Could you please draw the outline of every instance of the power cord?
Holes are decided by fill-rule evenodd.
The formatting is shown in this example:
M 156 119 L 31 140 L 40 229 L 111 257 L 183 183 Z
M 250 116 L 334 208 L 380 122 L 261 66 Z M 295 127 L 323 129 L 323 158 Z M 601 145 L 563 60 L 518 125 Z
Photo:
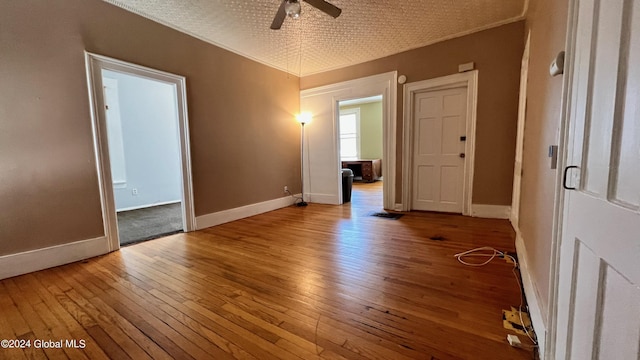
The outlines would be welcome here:
M 287 195 L 288 194 L 295 199 L 294 204 L 298 205 L 299 206 L 298 204 L 300 204 L 304 202 L 303 198 L 300 196 L 296 196 L 292 194 L 289 190 L 286 190 Z
M 509 258 L 514 264 L 512 271 L 517 282 L 520 295 L 519 316 L 521 324 L 527 336 L 533 343 L 535 348 L 538 346 L 538 342 L 532 337 L 524 323 L 522 316 L 522 309 L 524 305 L 524 297 L 522 291 L 522 285 L 520 281 L 520 278 L 516 272 L 516 268 L 519 272 L 519 265 L 515 257 L 491 247 L 485 246 L 486 247 L 481 247 L 455 254 L 454 257 L 461 263 L 467 266 L 480 267 L 486 265 L 497 257 L 502 258 Z M 477 263 L 465 261 L 464 257 L 489 257 L 486 261 Z

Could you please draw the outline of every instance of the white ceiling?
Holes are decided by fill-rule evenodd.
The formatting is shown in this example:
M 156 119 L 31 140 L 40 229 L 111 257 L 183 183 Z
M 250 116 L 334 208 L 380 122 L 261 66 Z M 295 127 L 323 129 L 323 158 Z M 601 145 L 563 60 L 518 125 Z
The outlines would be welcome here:
M 103 0 L 213 44 L 268 65 L 300 76 L 316 73 L 360 63 L 431 44 L 436 42 L 522 19 L 529 0 L 328 0 L 342 10 L 342 14 L 336 20 L 303 2 L 301 17 L 297 20 L 287 18 L 280 30 L 271 30 L 270 25 L 282 0 Z

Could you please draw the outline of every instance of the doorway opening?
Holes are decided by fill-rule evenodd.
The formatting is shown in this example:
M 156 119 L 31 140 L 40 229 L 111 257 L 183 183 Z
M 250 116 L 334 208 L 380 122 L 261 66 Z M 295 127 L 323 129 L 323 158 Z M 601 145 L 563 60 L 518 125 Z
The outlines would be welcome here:
M 300 108 L 313 114 L 314 120 L 305 131 L 305 140 L 306 152 L 303 159 L 305 171 L 303 180 L 307 195 L 311 202 L 338 205 L 343 204 L 341 163 L 339 151 L 339 105 L 340 101 L 366 97 L 382 94 L 383 122 L 383 145 L 384 161 L 381 165 L 384 176 L 383 186 L 383 208 L 393 210 L 400 206 L 395 203 L 396 147 L 396 112 L 397 71 L 385 73 L 300 91 Z
M 120 246 L 178 232 L 183 231 L 179 134 L 175 89 L 171 84 L 130 74 L 103 69 L 102 72 L 109 151 L 109 156 Z
M 338 101 L 338 127 L 339 131 L 338 152 L 340 156 L 341 168 L 351 170 L 353 177 L 353 181 L 343 178 L 342 187 L 343 201 L 366 201 L 369 206 L 382 208 L 383 186 L 382 162 L 384 161 L 383 140 L 383 96 L 381 94 L 355 99 Z M 343 187 L 352 186 L 351 191 Z M 348 170 L 345 175 L 350 176 Z
M 182 231 L 190 231 L 195 229 L 192 192 L 186 104 L 185 78 L 94 54 L 87 53 L 86 57 L 95 145 L 106 239 L 112 251 L 124 245 Z

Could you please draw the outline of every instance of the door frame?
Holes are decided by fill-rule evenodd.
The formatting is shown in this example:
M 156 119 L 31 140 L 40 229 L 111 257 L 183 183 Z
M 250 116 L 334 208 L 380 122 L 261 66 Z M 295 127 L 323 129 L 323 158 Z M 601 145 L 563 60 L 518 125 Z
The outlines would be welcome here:
M 514 170 L 514 178 L 512 194 L 512 200 L 510 216 L 510 222 L 515 230 L 519 232 L 519 221 L 521 194 L 522 170 L 524 143 L 524 133 L 526 121 L 527 88 L 528 80 L 528 71 L 530 48 L 530 43 L 531 33 L 529 29 L 527 36 L 521 64 L 520 89 L 519 97 L 518 116 L 516 142 Z
M 464 170 L 462 215 L 471 215 L 472 194 L 475 152 L 475 138 L 477 115 L 477 99 L 478 70 L 466 72 L 405 84 L 403 88 L 404 97 L 403 108 L 403 144 L 402 157 L 403 161 L 402 172 L 402 206 L 401 211 L 411 211 L 413 163 L 413 116 L 414 98 L 417 93 L 421 93 L 463 87 L 467 87 L 467 115 L 466 124 L 465 161 Z
M 323 115 L 330 114 L 322 119 L 314 119 L 305 130 L 305 153 L 303 159 L 305 169 L 317 168 L 320 164 L 311 161 L 311 154 L 314 150 L 308 139 L 313 133 L 315 128 L 323 120 L 332 122 L 323 124 L 323 126 L 331 126 L 331 139 L 324 139 L 331 148 L 331 168 L 335 170 L 336 181 L 335 186 L 336 194 L 324 194 L 314 192 L 311 181 L 311 170 L 303 175 L 304 187 L 307 191 L 310 202 L 333 204 L 342 204 L 341 163 L 339 152 L 339 103 L 342 101 L 382 95 L 383 111 L 383 157 L 382 161 L 383 183 L 383 208 L 392 210 L 396 208 L 395 199 L 396 161 L 397 91 L 397 71 L 384 73 L 327 85 L 300 91 L 300 111 L 308 111 L 311 104 L 317 102 L 323 104 L 317 108 L 322 111 Z
M 95 154 L 105 237 L 109 247 L 109 251 L 114 251 L 120 248 L 114 193 L 112 186 L 112 178 L 108 147 L 106 121 L 106 113 L 103 91 L 102 70 L 109 70 L 162 82 L 174 85 L 176 90 L 181 165 L 182 195 L 182 208 L 183 228 L 185 232 L 196 230 L 194 207 L 191 166 L 189 132 L 186 93 L 186 78 L 181 76 L 134 64 L 85 51 L 85 60 L 91 116 L 93 141 Z
M 544 336 L 545 344 L 544 348 L 540 349 L 541 359 L 554 359 L 556 351 L 559 287 L 561 245 L 564 240 L 562 236 L 564 220 L 565 191 L 563 187 L 563 171 L 567 165 L 568 151 L 571 140 L 570 133 L 573 124 L 569 123 L 571 116 L 571 106 L 570 101 L 572 94 L 572 88 L 574 69 L 573 65 L 577 35 L 578 4 L 579 0 L 569 0 L 568 11 L 567 31 L 565 43 L 565 56 L 559 129 L 558 130 L 558 161 L 555 182 L 554 203 L 551 242 L 548 306 L 547 319 L 548 329 Z

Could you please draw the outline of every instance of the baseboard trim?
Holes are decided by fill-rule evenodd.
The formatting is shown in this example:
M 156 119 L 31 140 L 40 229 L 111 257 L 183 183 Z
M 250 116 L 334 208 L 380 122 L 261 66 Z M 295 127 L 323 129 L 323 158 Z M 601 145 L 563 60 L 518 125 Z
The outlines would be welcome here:
M 474 217 L 488 218 L 505 219 L 509 219 L 511 211 L 511 207 L 506 205 L 497 205 L 475 204 L 471 204 L 471 216 Z
M 544 322 L 544 318 L 542 310 L 540 306 L 539 296 L 534 282 L 528 267 L 528 256 L 525 243 L 520 233 L 519 229 L 516 229 L 516 250 L 518 257 L 518 261 L 522 278 L 522 283 L 527 301 L 529 312 L 534 330 L 537 336 L 540 360 L 544 360 L 546 345 L 547 330 Z
M 173 204 L 177 203 L 181 203 L 182 200 L 174 200 L 172 201 L 168 201 L 151 204 L 138 206 L 128 207 L 120 209 L 116 209 L 116 212 L 121 212 L 135 210 L 143 209 L 158 206 Z
M 340 204 L 338 196 L 331 194 L 321 194 L 311 193 L 305 195 L 305 199 L 310 202 L 322 204 L 338 205 Z
M 104 236 L 96 238 L 83 240 L 65 244 L 13 254 L 0 256 L 0 279 L 8 278 L 70 263 L 105 254 L 109 252 L 109 245 L 106 238 Z
M 196 229 L 198 230 L 226 223 L 245 218 L 293 205 L 296 199 L 292 196 L 284 197 L 244 206 L 240 207 L 203 215 L 196 217 Z M 295 197 L 301 197 L 298 193 Z

